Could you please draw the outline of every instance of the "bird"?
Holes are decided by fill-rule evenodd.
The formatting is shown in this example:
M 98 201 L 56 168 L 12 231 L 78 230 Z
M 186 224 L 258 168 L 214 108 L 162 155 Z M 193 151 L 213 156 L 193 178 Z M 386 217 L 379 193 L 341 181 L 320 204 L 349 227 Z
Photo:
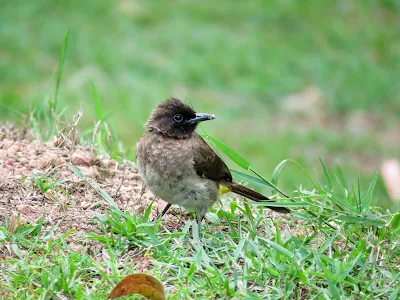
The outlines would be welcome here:
M 218 199 L 220 192 L 232 192 L 257 202 L 273 201 L 267 197 L 240 184 L 233 182 L 231 172 L 225 163 L 195 130 L 200 122 L 216 119 L 214 114 L 196 113 L 193 108 L 176 98 L 169 98 L 158 105 L 151 113 L 145 125 L 146 130 L 140 138 L 137 144 L 136 160 L 139 173 L 145 184 L 155 196 L 168 203 L 155 220 L 161 219 L 173 204 L 179 205 L 190 211 L 197 211 L 197 222 L 201 233 L 201 223 L 210 208 Z M 290 213 L 290 210 L 284 207 L 266 206 L 271 210 L 281 213 Z

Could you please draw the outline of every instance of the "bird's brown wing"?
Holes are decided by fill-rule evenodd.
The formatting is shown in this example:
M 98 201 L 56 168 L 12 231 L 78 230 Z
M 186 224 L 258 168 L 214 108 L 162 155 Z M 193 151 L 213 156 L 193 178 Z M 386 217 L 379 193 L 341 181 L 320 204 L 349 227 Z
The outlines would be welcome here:
M 193 133 L 192 142 L 193 140 L 193 153 L 194 167 L 198 175 L 202 177 L 210 179 L 216 181 L 232 181 L 232 176 L 230 170 L 218 155 L 211 148 L 204 140 L 203 138 L 196 133 Z
M 204 140 L 203 138 L 196 133 L 194 133 L 193 140 L 193 151 L 194 167 L 198 175 L 215 181 L 219 184 L 226 186 L 230 190 L 235 193 L 243 196 L 257 202 L 274 202 L 274 201 L 242 185 L 232 182 L 232 176 L 230 171 L 226 165 L 222 160 L 211 148 Z M 284 207 L 278 207 L 266 206 L 270 209 L 282 213 L 290 213 L 290 210 Z

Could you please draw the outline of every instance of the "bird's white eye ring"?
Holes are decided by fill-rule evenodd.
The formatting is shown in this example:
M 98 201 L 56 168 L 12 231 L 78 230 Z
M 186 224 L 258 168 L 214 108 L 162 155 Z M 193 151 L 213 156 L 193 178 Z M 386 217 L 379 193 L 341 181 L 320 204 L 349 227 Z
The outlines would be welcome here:
M 183 116 L 180 114 L 175 114 L 173 118 L 175 122 L 179 123 L 183 121 Z

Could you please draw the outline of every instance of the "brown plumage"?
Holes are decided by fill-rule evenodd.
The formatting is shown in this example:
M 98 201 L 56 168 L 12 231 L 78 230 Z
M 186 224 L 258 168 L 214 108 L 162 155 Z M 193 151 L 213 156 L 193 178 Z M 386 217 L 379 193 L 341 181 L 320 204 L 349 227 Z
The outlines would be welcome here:
M 232 182 L 232 175 L 224 162 L 194 130 L 199 122 L 214 119 L 213 115 L 197 113 L 191 108 L 174 97 L 161 103 L 154 109 L 145 126 L 147 130 L 140 139 L 137 146 L 137 160 L 139 172 L 148 187 L 155 195 L 168 203 L 160 216 L 164 215 L 172 204 L 178 204 L 189 210 L 199 211 L 199 223 L 204 217 L 213 203 L 217 201 L 219 185 L 222 185 L 237 194 L 258 202 L 272 201 L 270 199 L 240 184 Z M 290 213 L 288 208 L 270 206 L 269 209 L 282 213 Z

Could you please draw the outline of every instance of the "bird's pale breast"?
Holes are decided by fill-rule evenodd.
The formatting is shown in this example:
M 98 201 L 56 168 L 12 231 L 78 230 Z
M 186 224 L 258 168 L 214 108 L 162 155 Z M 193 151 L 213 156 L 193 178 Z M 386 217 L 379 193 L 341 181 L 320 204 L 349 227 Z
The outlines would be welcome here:
M 141 175 L 146 184 L 156 196 L 170 203 L 180 205 L 190 210 L 208 211 L 209 207 L 217 200 L 218 194 L 218 190 L 216 182 L 199 176 L 196 172 L 194 168 L 192 144 L 190 139 L 172 139 L 156 133 L 150 132 L 146 132 L 138 142 L 137 151 L 137 158 L 138 168 Z

